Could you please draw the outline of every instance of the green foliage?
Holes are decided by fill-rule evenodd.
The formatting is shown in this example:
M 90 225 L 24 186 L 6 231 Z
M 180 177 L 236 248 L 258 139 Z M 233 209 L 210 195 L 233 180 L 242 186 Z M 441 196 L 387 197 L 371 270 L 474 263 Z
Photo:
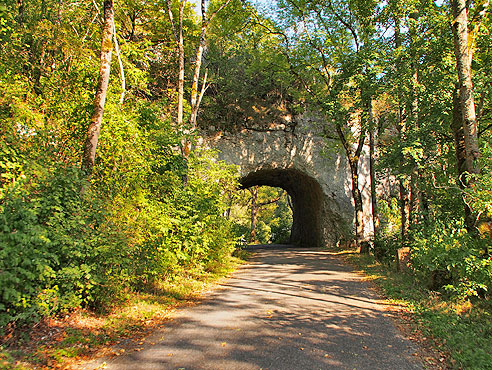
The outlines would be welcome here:
M 230 217 L 234 225 L 235 234 L 245 242 L 257 242 L 261 244 L 267 244 L 269 243 L 280 244 L 289 242 L 292 225 L 292 210 L 289 205 L 289 196 L 283 189 L 264 186 L 260 186 L 251 188 L 256 195 L 257 223 L 255 231 L 256 235 L 256 240 L 251 240 L 251 226 L 253 222 L 252 218 L 253 196 L 251 192 L 246 190 L 241 192 L 231 199 L 231 206 Z
M 56 168 L 52 171 L 40 170 L 35 179 L 31 177 L 9 188 L 1 199 L 0 226 L 3 232 L 0 236 L 1 252 L 1 307 L 0 321 L 1 327 L 11 321 L 31 319 L 40 314 L 49 314 L 92 303 L 95 299 L 94 288 L 99 282 L 98 272 L 102 267 L 97 266 L 99 226 L 104 220 L 104 209 L 97 199 L 87 194 L 81 196 L 80 191 L 83 182 L 74 166 Z
M 207 64 L 212 76 L 210 88 L 204 98 L 205 110 L 201 118 L 204 128 L 210 122 L 219 129 L 233 131 L 251 127 L 268 128 L 273 122 L 287 125 L 291 124 L 284 117 L 303 110 L 293 97 L 297 95 L 296 83 L 290 70 L 290 65 L 282 47 L 283 39 L 272 22 L 259 14 L 252 6 L 238 0 L 233 0 L 217 17 L 217 22 L 213 26 L 209 41 Z
M 478 176 L 473 177 L 474 185 L 471 193 L 466 194 L 465 198 L 471 204 L 473 208 L 480 212 L 483 212 L 489 220 L 492 216 L 492 142 L 484 142 L 481 147 L 482 157 L 480 158 L 482 173 Z M 484 233 L 490 238 L 492 237 L 490 226 L 488 226 L 488 230 Z
M 292 225 L 292 210 L 289 205 L 287 200 L 288 195 L 281 197 L 277 204 L 273 216 L 271 220 L 269 220 L 269 225 L 271 230 L 271 234 L 270 242 L 276 244 L 284 244 L 289 242 L 290 238 L 291 231 Z
M 399 212 L 399 208 L 398 199 L 392 196 L 388 201 L 380 199 L 378 202 L 378 209 L 381 220 L 380 221 L 380 228 L 379 232 L 380 236 L 385 237 L 392 237 L 398 234 L 401 226 L 401 220 Z
M 443 289 L 461 298 L 478 297 L 488 296 L 492 285 L 492 258 L 483 252 L 488 240 L 473 239 L 459 223 L 454 225 L 449 222 L 435 221 L 435 223 L 414 232 L 414 240 L 411 251 L 412 265 L 418 277 L 422 280 L 432 289 Z
M 380 235 L 376 236 L 373 241 L 373 253 L 376 259 L 380 262 L 385 264 L 389 266 L 394 266 L 396 259 L 397 251 L 401 246 L 401 238 L 399 234 L 388 236 L 385 237 Z
M 0 226 L 2 230 L 0 237 L 1 250 L 0 281 L 1 290 L 0 323 L 3 326 L 12 321 L 28 321 L 40 316 L 52 314 L 81 306 L 97 306 L 110 304 L 125 289 L 149 289 L 163 279 L 192 271 L 196 273 L 211 271 L 227 262 L 235 246 L 231 225 L 223 216 L 226 206 L 223 193 L 235 187 L 236 169 L 214 160 L 214 154 L 201 153 L 190 161 L 188 187 L 175 188 L 171 196 L 157 198 L 146 189 L 140 188 L 140 196 L 131 191 L 131 198 L 115 198 L 112 213 L 107 212 L 109 206 L 97 198 L 90 187 L 81 194 L 80 189 L 86 186 L 77 169 L 71 166 L 38 171 L 35 177 L 30 177 L 7 188 L 1 200 Z M 130 185 L 136 183 L 134 179 L 129 178 Z
M 223 199 L 224 192 L 229 191 L 236 185 L 236 168 L 215 161 L 213 154 L 202 153 L 199 157 L 192 157 L 189 164 L 189 184 L 185 187 L 176 189 L 171 197 L 160 202 L 150 197 L 140 199 L 139 204 L 133 204 L 139 208 L 128 212 L 137 212 L 131 225 L 135 243 L 133 247 L 133 263 L 135 270 L 132 276 L 135 285 L 142 287 L 151 287 L 165 276 L 172 278 L 174 275 L 191 271 L 199 272 L 210 271 L 227 261 L 235 247 L 236 243 L 232 230 L 232 226 L 223 216 L 227 206 Z
M 397 198 L 393 197 L 387 201 L 382 199 L 378 200 L 379 225 L 379 229 L 373 241 L 373 253 L 377 260 L 388 265 L 392 265 L 395 261 L 397 249 L 401 246 L 401 237 L 400 232 L 401 222 L 399 206 Z
M 239 238 L 249 239 L 251 220 L 248 193 L 236 195 L 236 169 L 217 161 L 214 153 L 196 152 L 186 162 L 180 152 L 183 129 L 172 122 L 177 104 L 177 67 L 174 36 L 164 3 L 123 0 L 116 5 L 116 27 L 126 79 L 126 99 L 120 104 L 121 80 L 117 59 L 113 58 L 111 79 L 93 177 L 88 185 L 77 170 L 93 102 L 100 44 L 99 10 L 90 2 L 43 0 L 24 1 L 22 9 L 17 1 L 9 0 L 0 4 L 0 326 L 25 322 L 82 306 L 104 308 L 138 290 L 152 290 L 178 280 L 183 275 L 205 274 L 225 265 Z M 475 176 L 463 199 L 479 213 L 480 237 L 467 235 L 462 226 L 463 201 L 457 179 L 454 142 L 450 131 L 456 75 L 448 3 L 354 0 L 278 1 L 280 14 L 269 20 L 245 1 L 233 0 L 210 24 L 204 69 L 208 69 L 210 82 L 198 118 L 201 126 L 232 130 L 241 129 L 270 130 L 272 125 L 295 135 L 295 115 L 308 109 L 327 118 L 327 131 L 338 125 L 351 145 L 368 129 L 378 131 L 377 169 L 391 178 L 388 198 L 378 202 L 382 228 L 374 241 L 374 252 L 380 260 L 390 265 L 400 245 L 410 245 L 415 275 L 430 288 L 464 299 L 490 298 L 492 276 L 490 250 L 492 206 L 491 67 L 491 37 L 479 31 L 472 67 L 480 121 L 481 174 Z M 259 242 L 287 242 L 293 218 L 286 196 L 260 209 L 256 233 Z M 401 241 L 401 215 L 393 180 L 400 181 L 407 192 L 414 188 L 420 204 L 406 239 Z M 190 79 L 200 26 L 190 4 L 186 5 L 184 21 L 186 78 Z M 279 189 L 261 189 L 258 204 L 280 196 Z M 461 355 L 460 363 L 470 364 L 469 347 Z M 486 363 L 486 353 L 476 357 L 477 369 Z M 325 151 L 337 156 L 341 146 L 334 145 Z M 179 1 L 172 1 L 172 11 L 176 21 Z M 490 29 L 490 12 L 482 23 Z M 182 176 L 188 174 L 188 186 L 183 186 Z M 442 316 L 442 321 L 454 326 L 454 321 Z M 374 120 L 369 120 L 371 103 Z
M 257 225 L 256 228 L 256 233 L 257 241 L 261 244 L 266 244 L 270 241 L 272 236 L 272 232 L 271 227 L 262 220 L 260 220 Z

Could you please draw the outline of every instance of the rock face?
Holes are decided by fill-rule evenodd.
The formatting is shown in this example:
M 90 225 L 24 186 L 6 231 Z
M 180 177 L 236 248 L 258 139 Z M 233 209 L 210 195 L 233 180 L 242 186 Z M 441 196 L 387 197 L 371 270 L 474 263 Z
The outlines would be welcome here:
M 329 139 L 320 135 L 320 121 L 313 117 L 304 116 L 296 118 L 295 124 L 287 126 L 276 126 L 270 129 L 246 129 L 233 133 L 208 131 L 202 133 L 201 146 L 218 149 L 220 160 L 238 165 L 241 172 L 241 183 L 245 188 L 257 185 L 268 185 L 282 188 L 288 192 L 293 202 L 293 223 L 291 235 L 291 243 L 306 247 L 327 245 L 332 246 L 344 240 L 349 240 L 353 232 L 354 218 L 353 204 L 351 196 L 351 181 L 348 163 L 336 137 Z M 370 222 L 371 205 L 367 151 L 366 149 L 360 166 L 359 181 L 364 200 L 366 236 L 371 235 Z

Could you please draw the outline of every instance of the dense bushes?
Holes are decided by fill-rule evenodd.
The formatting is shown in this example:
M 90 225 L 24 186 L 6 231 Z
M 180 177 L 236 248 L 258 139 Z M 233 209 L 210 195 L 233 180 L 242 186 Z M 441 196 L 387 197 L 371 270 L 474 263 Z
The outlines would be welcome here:
M 149 193 L 122 203 L 126 207 L 97 196 L 95 187 L 87 187 L 82 194 L 80 190 L 85 180 L 81 179 L 77 168 L 68 164 L 38 171 L 4 187 L 0 207 L 0 245 L 0 326 L 15 321 L 30 321 L 42 316 L 81 306 L 108 304 L 118 296 L 133 289 L 154 288 L 162 279 L 170 278 L 180 273 L 200 273 L 226 261 L 234 248 L 231 226 L 223 216 L 225 205 L 222 201 L 222 193 L 235 185 L 234 179 L 235 169 L 214 161 L 213 157 L 205 153 L 190 160 L 190 177 L 189 186 L 176 189 L 172 194 L 159 200 Z
M 490 240 L 489 235 L 472 235 L 465 229 L 462 219 L 448 217 L 444 214 L 437 212 L 420 223 L 413 225 L 405 241 L 405 245 L 410 247 L 411 259 L 411 270 L 422 284 L 429 289 L 443 292 L 453 297 L 461 299 L 489 296 L 492 289 L 492 257 L 489 252 Z M 397 249 L 402 247 L 401 236 L 399 226 L 399 221 L 395 217 L 391 207 L 381 207 L 380 209 L 384 217 L 379 234 L 374 241 L 374 255 L 379 261 L 390 265 L 394 263 Z
M 454 225 L 437 221 L 435 223 L 415 232 L 412 247 L 412 261 L 415 272 L 428 287 L 435 290 L 443 288 L 448 292 L 463 298 L 474 297 L 482 297 L 492 289 L 492 256 L 486 253 L 484 248 L 489 241 L 485 239 L 472 238 L 460 224 Z
M 463 299 L 490 297 L 490 293 L 492 289 L 492 256 L 490 252 L 491 239 L 489 234 L 485 233 L 470 234 L 464 227 L 463 220 L 453 215 L 459 214 L 460 201 L 455 201 L 444 202 L 448 198 L 439 193 L 440 201 L 445 205 L 429 209 L 425 219 L 411 226 L 404 245 L 410 247 L 411 259 L 411 269 L 422 285 L 431 290 L 440 291 L 451 297 Z M 380 201 L 380 209 L 382 220 L 379 232 L 374 242 L 374 255 L 381 262 L 388 264 L 394 264 L 397 249 L 402 247 L 400 228 L 402 223 L 399 218 L 396 199 L 392 198 L 389 202 Z
M 223 263 L 232 253 L 235 243 L 231 224 L 223 217 L 226 207 L 224 194 L 236 185 L 235 177 L 236 169 L 216 161 L 209 154 L 203 153 L 199 156 L 192 158 L 190 162 L 188 186 L 177 188 L 169 197 L 157 201 L 155 197 L 141 198 L 137 205 L 133 203 L 129 223 L 135 247 L 133 258 L 135 267 L 134 284 L 151 286 L 159 281 L 165 275 L 169 277 L 179 273 L 197 273 L 213 269 L 215 265 Z M 128 208 L 125 212 L 128 219 Z
M 217 161 L 213 152 L 191 153 L 187 166 L 179 152 L 180 135 L 170 121 L 167 100 L 152 101 L 127 94 L 127 104 L 120 105 L 117 93 L 109 94 L 97 154 L 95 171 L 90 183 L 81 177 L 78 168 L 91 97 L 77 83 L 77 77 L 66 83 L 80 93 L 74 103 L 80 111 L 75 115 L 68 109 L 60 111 L 59 104 L 69 104 L 41 98 L 48 93 L 50 79 L 41 79 L 40 92 L 35 94 L 27 85 L 14 89 L 24 77 L 11 78 L 12 71 L 0 68 L 0 77 L 7 88 L 0 87 L 0 327 L 10 323 L 25 322 L 81 306 L 103 308 L 139 289 L 153 289 L 164 279 L 171 279 L 182 273 L 199 275 L 227 261 L 235 245 L 235 237 L 230 223 L 224 218 L 226 194 L 236 187 L 236 169 Z M 186 171 L 189 177 L 188 186 L 182 185 L 182 176 Z
M 192 153 L 186 168 L 178 149 L 180 139 L 175 130 L 160 112 L 163 107 L 157 102 L 138 100 L 127 108 L 119 107 L 110 99 L 108 103 L 108 115 L 102 131 L 95 171 L 90 183 L 79 175 L 78 156 L 66 152 L 60 157 L 58 137 L 54 137 L 51 130 L 37 127 L 34 120 L 12 109 L 18 102 L 14 97 L 4 95 L 3 106 L 5 115 L 0 116 L 0 276 L 0 326 L 30 321 L 82 306 L 104 308 L 140 289 L 154 289 L 165 279 L 172 279 L 179 274 L 201 274 L 227 262 L 236 243 L 231 225 L 224 216 L 226 194 L 236 187 L 236 169 L 217 161 L 215 154 L 210 152 Z M 80 145 L 80 137 L 74 132 L 62 138 L 70 145 Z M 185 170 L 189 175 L 188 187 L 183 186 L 181 178 Z M 23 122 L 17 128 L 12 122 Z
M 29 176 L 6 189 L 0 204 L 0 227 L 2 231 L 0 235 L 1 252 L 0 265 L 0 286 L 1 302 L 0 325 L 19 319 L 33 319 L 40 314 L 46 314 L 94 302 L 95 287 L 100 284 L 98 260 L 98 240 L 101 224 L 105 222 L 104 209 L 99 201 L 88 194 L 80 195 L 81 180 L 76 169 L 70 165 L 49 171 L 40 171 L 37 178 Z

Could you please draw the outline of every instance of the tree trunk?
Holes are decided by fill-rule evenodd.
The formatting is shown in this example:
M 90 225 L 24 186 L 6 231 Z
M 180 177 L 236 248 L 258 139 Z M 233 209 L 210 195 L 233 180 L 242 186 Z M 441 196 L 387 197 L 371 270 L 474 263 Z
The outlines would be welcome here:
M 218 9 L 209 16 L 207 15 L 206 6 L 206 0 L 201 0 L 201 9 L 202 17 L 200 39 L 195 58 L 195 67 L 192 82 L 190 103 L 191 109 L 191 114 L 188 127 L 184 131 L 185 136 L 182 142 L 183 154 L 185 163 L 188 163 L 188 156 L 192 148 L 192 144 L 188 135 L 192 134 L 196 129 L 196 124 L 200 102 L 206 89 L 206 79 L 207 75 L 205 75 L 200 95 L 198 93 L 198 87 L 201 67 L 202 65 L 203 54 L 206 44 L 206 35 L 209 24 L 216 14 L 224 8 L 231 0 L 225 0 Z M 188 176 L 187 171 L 183 176 L 183 185 L 187 187 Z M 180 39 L 182 36 L 181 31 L 182 27 L 180 24 Z M 183 78 L 184 76 L 184 63 L 183 65 Z M 185 54 L 180 52 L 180 57 Z M 181 67 L 181 58 L 180 60 L 180 69 Z M 183 12 L 181 8 L 179 12 Z
M 456 85 L 453 95 L 453 112 L 451 128 L 452 128 L 454 140 L 457 165 L 458 180 L 458 185 L 463 191 L 468 185 L 466 174 L 467 172 L 466 161 L 464 128 L 463 127 L 461 107 L 459 95 L 459 89 Z M 469 233 L 475 229 L 475 220 L 471 208 L 467 203 L 463 193 L 462 194 L 462 199 L 464 208 L 465 222 L 465 226 Z
M 375 167 L 375 136 L 377 135 L 376 128 L 374 125 L 374 122 L 372 122 L 372 109 L 371 111 L 371 120 L 372 124 L 369 130 L 369 147 L 370 163 L 369 161 L 370 169 L 371 197 L 372 213 L 373 238 L 376 239 L 377 233 L 379 226 L 379 221 L 377 207 L 377 192 L 376 188 Z
M 363 208 L 362 196 L 359 189 L 358 172 L 358 163 L 354 163 L 349 167 L 351 168 L 352 186 L 352 190 L 351 190 L 354 202 L 355 222 L 356 239 L 358 246 L 363 241 L 364 237 L 364 231 Z
M 201 0 L 201 11 L 202 15 L 200 39 L 196 54 L 195 67 L 192 82 L 190 103 L 191 107 L 190 128 L 193 132 L 196 128 L 196 126 L 198 111 L 203 94 L 206 88 L 206 76 L 205 76 L 201 90 L 202 90 L 202 94 L 198 95 L 199 87 L 199 82 L 200 72 L 202 64 L 203 54 L 206 47 L 207 40 L 206 36 L 208 27 L 213 18 L 225 7 L 228 5 L 231 0 L 225 0 L 212 14 L 208 14 L 205 4 L 206 0 Z
M 407 190 L 404 183 L 404 179 L 399 179 L 399 193 L 400 197 L 399 202 L 400 208 L 401 222 L 401 226 L 400 231 L 402 247 L 404 246 L 408 232 L 409 225 L 408 218 L 408 203 Z
M 366 135 L 366 131 L 362 128 L 355 154 L 352 154 L 352 150 L 340 126 L 337 125 L 337 133 L 342 143 L 348 160 L 351 173 L 352 185 L 351 191 L 354 204 L 355 232 L 355 238 L 357 246 L 361 248 L 361 253 L 368 252 L 368 243 L 364 239 L 364 230 L 363 207 L 362 196 L 359 189 L 358 172 L 358 166 Z
M 451 6 L 454 19 L 452 25 L 456 63 L 460 87 L 459 94 L 463 126 L 465 145 L 465 157 L 466 171 L 471 174 L 479 173 L 476 167 L 476 160 L 479 156 L 478 137 L 476 119 L 475 105 L 473 93 L 473 85 L 471 77 L 471 67 L 472 53 L 468 44 L 468 12 L 466 0 L 451 0 Z
M 408 193 L 407 189 L 405 185 L 404 172 L 404 164 L 405 160 L 403 152 L 399 151 L 399 178 L 398 182 L 399 186 L 399 199 L 400 217 L 401 225 L 400 229 L 401 243 L 401 247 L 404 247 L 406 239 L 408 232 L 409 223 L 408 214 Z M 404 138 L 405 124 L 403 118 L 405 114 L 405 107 L 400 104 L 400 110 L 397 125 L 398 137 L 399 143 L 403 142 Z
M 419 174 L 416 165 L 412 170 L 410 177 L 410 189 L 409 204 L 408 208 L 409 212 L 408 217 L 409 226 L 410 230 L 418 221 L 418 217 L 420 208 L 420 191 L 418 187 L 418 180 Z
M 190 132 L 183 126 L 184 118 L 184 97 L 185 61 L 183 30 L 183 26 L 184 8 L 188 0 L 180 0 L 178 27 L 176 31 L 171 5 L 171 0 L 167 0 L 167 4 L 169 17 L 177 46 L 178 66 L 178 105 L 176 122 L 178 130 L 182 130 L 184 135 L 181 141 L 181 150 L 183 157 L 185 170 L 182 176 L 183 187 L 188 185 L 188 174 L 187 167 L 189 155 L 191 148 L 191 143 L 187 136 Z
M 184 79 L 185 75 L 184 56 L 184 50 L 183 27 L 183 16 L 184 8 L 186 1 L 182 0 L 180 5 L 179 14 L 179 21 L 178 56 L 179 61 L 178 84 L 178 109 L 177 122 L 178 128 L 182 128 L 183 122 L 183 112 L 184 90 Z
M 198 111 L 198 86 L 203 54 L 206 44 L 206 34 L 208 26 L 208 22 L 206 16 L 205 0 L 202 0 L 201 3 L 202 19 L 201 28 L 200 39 L 196 54 L 194 74 L 192 79 L 191 96 L 190 102 L 192 112 Z M 193 114 L 190 120 L 190 126 L 193 131 L 196 125 L 196 114 L 193 118 Z
M 196 125 L 199 107 L 201 103 L 201 101 L 207 88 L 208 69 L 206 69 L 203 80 L 202 85 L 201 91 L 196 101 L 192 106 L 192 108 L 190 120 L 190 125 L 193 131 L 196 129 Z
M 114 18 L 113 0 L 104 0 L 104 25 L 102 34 L 102 38 L 100 60 L 100 69 L 95 99 L 94 101 L 93 110 L 86 139 L 82 161 L 82 170 L 88 178 L 93 174 L 93 168 L 95 161 L 96 150 L 102 121 L 106 97 L 109 81 L 112 52 L 113 46 L 112 42 Z
M 258 186 L 255 186 L 247 190 L 251 191 L 250 192 L 252 196 L 251 201 L 251 225 L 250 238 L 249 242 L 251 243 L 255 243 L 256 241 L 256 230 L 258 219 L 258 208 L 259 208 L 257 203 L 258 191 Z
M 476 161 L 480 155 L 478 141 L 477 121 L 471 72 L 471 65 L 473 57 L 473 47 L 482 21 L 489 5 L 489 0 L 477 5 L 476 13 L 469 23 L 468 10 L 468 2 L 464 0 L 451 0 L 451 7 L 454 17 L 451 27 L 453 32 L 454 46 L 459 85 L 459 100 L 456 96 L 456 89 L 453 101 L 453 127 L 458 165 L 458 174 L 459 184 L 462 189 L 471 188 L 473 184 L 473 179 L 466 179 L 466 174 L 476 174 L 480 172 L 477 166 Z M 463 195 L 465 222 L 465 226 L 470 233 L 477 233 L 476 222 L 477 216 L 472 208 L 467 203 Z M 471 26 L 471 32 L 468 31 Z M 461 123 L 457 120 L 461 119 Z
M 118 62 L 121 81 L 121 85 L 122 91 L 120 95 L 120 105 L 122 105 L 123 104 L 126 92 L 126 81 L 125 77 L 124 68 L 121 57 L 119 45 L 118 43 L 116 30 L 114 22 L 113 23 L 113 37 L 115 49 L 115 52 L 117 56 Z
M 182 140 L 182 152 L 185 164 L 187 166 L 189 156 L 192 144 L 189 135 L 195 131 L 196 127 L 196 121 L 198 109 L 197 103 L 198 99 L 198 83 L 202 61 L 202 57 L 206 42 L 206 32 L 208 24 L 206 20 L 206 13 L 205 0 L 201 0 L 202 25 L 201 30 L 200 39 L 196 54 L 195 67 L 192 81 L 190 105 L 191 105 L 191 114 L 188 127 L 184 128 L 184 137 Z M 183 105 L 184 68 L 184 58 L 182 32 L 182 14 L 184 1 L 182 1 L 180 11 L 180 75 L 178 103 L 178 110 L 180 110 L 181 117 L 178 116 L 178 124 L 180 128 L 182 127 Z M 186 169 L 182 177 L 183 186 L 188 186 L 188 173 Z
M 62 14 L 63 6 L 63 0 L 59 0 L 58 2 L 57 17 L 57 24 L 60 25 L 61 25 Z
M 359 189 L 358 176 L 358 165 L 356 165 L 353 173 L 352 171 L 352 194 L 354 201 L 355 218 L 356 234 L 356 241 L 357 245 L 360 249 L 360 253 L 369 253 L 369 242 L 365 239 L 364 234 L 364 219 L 363 206 L 362 195 Z
M 399 176 L 400 174 L 399 183 L 399 198 L 401 227 L 400 230 L 402 248 L 404 245 L 405 239 L 407 234 L 408 226 L 407 199 L 407 190 L 404 183 L 403 176 L 404 157 L 402 151 L 399 154 Z M 404 119 L 405 115 L 405 107 L 402 90 L 398 87 L 398 99 L 399 109 L 396 126 L 398 133 L 398 139 L 400 143 L 404 140 L 405 123 Z M 400 21 L 399 17 L 394 17 L 395 27 L 395 31 L 394 36 L 395 48 L 398 49 L 402 46 L 402 41 L 400 29 Z M 401 68 L 398 62 L 397 67 L 398 73 L 401 69 Z
M 131 22 L 131 29 L 129 37 L 130 42 L 135 40 L 135 33 L 137 16 L 137 12 L 135 11 L 130 18 Z
M 419 82 L 418 56 L 416 51 L 415 40 L 417 36 L 417 30 L 416 23 L 417 19 L 413 20 L 410 20 L 410 24 L 409 28 L 411 49 L 411 60 L 410 67 L 412 72 L 411 85 L 410 123 L 414 128 L 418 128 L 419 112 L 418 88 Z M 419 206 L 419 191 L 417 179 L 418 179 L 418 167 L 417 163 L 413 163 L 413 166 L 411 170 L 410 177 L 408 203 L 408 230 L 417 222 L 417 218 Z

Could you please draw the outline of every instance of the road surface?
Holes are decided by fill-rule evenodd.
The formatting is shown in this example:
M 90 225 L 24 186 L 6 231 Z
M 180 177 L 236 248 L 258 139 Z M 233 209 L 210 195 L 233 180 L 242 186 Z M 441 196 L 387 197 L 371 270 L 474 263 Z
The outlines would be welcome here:
M 127 370 L 154 369 L 232 369 L 294 370 L 315 369 L 389 369 L 394 370 L 423 369 L 415 353 L 415 345 L 405 339 L 394 325 L 384 303 L 362 278 L 346 265 L 340 257 L 323 250 L 309 250 L 289 247 L 283 248 L 274 247 L 255 250 L 250 262 L 241 268 L 199 304 L 178 311 L 173 321 L 147 338 L 142 350 L 130 352 L 110 360 L 101 359 L 86 365 L 86 369 L 94 369 L 105 360 L 107 369 Z

